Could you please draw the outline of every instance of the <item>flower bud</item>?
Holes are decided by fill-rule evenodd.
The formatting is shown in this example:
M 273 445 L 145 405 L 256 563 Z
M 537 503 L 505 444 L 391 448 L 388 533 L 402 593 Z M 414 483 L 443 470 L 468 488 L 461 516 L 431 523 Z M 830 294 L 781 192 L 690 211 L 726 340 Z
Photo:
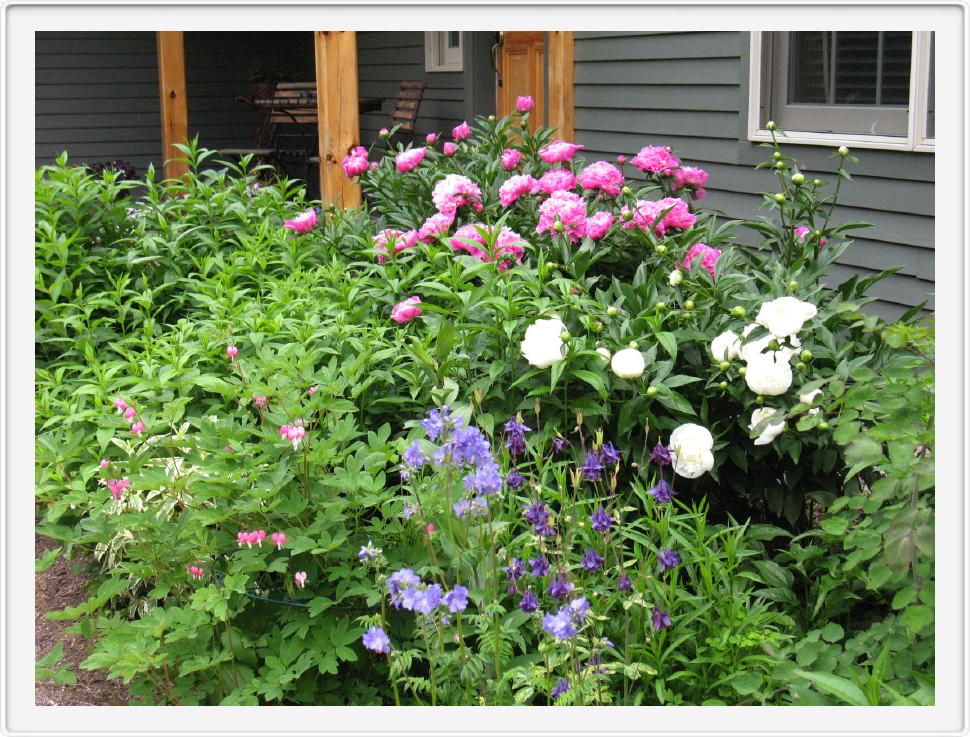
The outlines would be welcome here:
M 691 300 L 689 300 L 684 303 L 684 309 L 688 311 L 690 311 L 694 309 L 695 305 L 695 303 Z
M 623 194 L 627 196 L 631 196 L 633 193 L 633 189 L 628 186 L 624 186 L 621 190 L 622 194 Z
M 799 284 L 797 281 L 793 280 L 788 283 L 788 288 L 790 291 L 794 291 L 798 289 L 799 288 Z
M 495 120 L 495 115 L 489 115 L 488 118 L 489 121 L 492 122 Z
M 546 262 L 546 268 L 552 270 L 550 269 L 554 269 L 558 268 L 558 264 L 556 262 L 548 261 L 550 262 Z
M 776 130 L 777 128 L 777 124 L 773 121 L 768 121 L 765 126 L 767 130 L 772 131 Z
M 607 309 L 606 311 L 609 316 L 614 316 L 618 314 L 618 309 L 614 306 L 610 305 Z
M 632 349 L 638 349 L 638 343 L 635 341 L 630 341 L 629 346 Z
M 723 371 L 727 371 L 730 367 L 730 363 L 727 361 L 721 361 L 719 364 L 719 369 Z
M 656 303 L 655 307 L 658 312 L 662 312 L 666 310 L 668 308 L 667 307 L 666 303 L 661 301 Z
M 782 158 L 782 156 L 781 152 L 775 151 L 773 154 L 773 159 L 778 160 Z
M 379 136 L 382 138 L 388 138 L 390 134 L 389 130 L 385 128 L 381 128 L 379 132 Z
M 738 369 L 738 374 L 743 377 L 746 375 L 746 367 L 743 366 Z
M 791 180 L 792 178 L 792 183 L 796 185 L 800 185 L 804 184 L 805 180 L 804 174 L 797 173 L 792 175 Z
M 598 333 L 602 332 L 603 326 L 601 322 L 599 321 L 594 321 L 592 325 L 593 330 Z
M 840 146 L 837 152 L 839 156 L 844 158 L 848 156 L 849 154 L 849 149 L 844 146 Z
M 558 233 L 562 233 L 564 231 L 564 227 L 562 223 L 560 221 L 556 221 L 553 226 L 553 230 Z
M 817 187 L 821 186 L 823 184 L 821 180 L 816 178 L 817 179 L 813 179 L 812 184 Z
M 787 168 L 787 166 L 784 161 L 780 160 L 775 163 L 775 168 L 779 170 L 781 170 Z
M 633 212 L 627 209 L 622 211 L 622 218 L 627 221 L 632 220 L 633 218 Z
M 807 367 L 807 366 L 804 362 L 798 361 L 795 366 L 796 370 L 800 371 L 804 371 Z
M 569 332 L 565 330 L 560 333 L 560 336 L 561 340 L 565 342 L 570 340 L 571 336 Z
M 830 426 L 827 422 L 823 420 L 823 421 L 819 422 L 817 426 L 818 430 L 828 430 Z
M 774 199 L 777 203 L 782 204 L 786 202 L 786 198 L 784 194 L 782 193 L 777 193 L 774 195 Z
M 683 274 L 679 269 L 675 269 L 670 272 L 668 279 L 669 284 L 674 287 L 678 286 L 683 280 Z
M 660 392 L 656 386 L 649 386 L 646 391 L 646 396 L 652 398 L 656 396 Z
M 719 384 L 719 388 L 723 390 L 728 388 L 728 382 L 726 381 L 721 381 Z
M 773 340 L 769 341 L 768 346 L 769 350 L 773 351 L 777 351 L 780 349 L 780 345 L 778 341 L 773 339 Z
M 758 395 L 755 399 L 755 403 L 759 405 L 763 405 L 764 403 L 764 398 L 762 395 Z
M 823 234 L 824 233 L 820 230 L 815 230 L 814 232 L 814 236 L 817 238 L 821 238 Z
M 813 355 L 810 351 L 806 349 L 801 352 L 800 357 L 802 361 L 808 361 L 812 359 Z
M 746 309 L 742 306 L 735 306 L 730 310 L 730 314 L 735 317 L 741 318 L 746 315 Z

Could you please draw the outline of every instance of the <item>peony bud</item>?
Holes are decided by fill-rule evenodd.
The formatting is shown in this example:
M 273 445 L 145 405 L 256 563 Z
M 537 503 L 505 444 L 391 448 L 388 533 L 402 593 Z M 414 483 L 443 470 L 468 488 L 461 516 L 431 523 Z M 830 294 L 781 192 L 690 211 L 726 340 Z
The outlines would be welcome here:
M 646 396 L 651 398 L 656 397 L 659 392 L 658 388 L 655 386 L 649 386 L 646 391 Z
M 781 152 L 775 151 L 773 154 L 773 159 L 778 160 L 782 158 L 782 156 Z
M 793 184 L 797 186 L 804 184 L 806 178 L 801 173 L 797 173 L 792 175 L 791 179 Z
M 823 184 L 821 180 L 816 178 L 817 179 L 813 179 L 812 183 L 815 187 L 819 187 Z
M 674 287 L 678 286 L 683 280 L 683 274 L 679 269 L 675 269 L 670 272 L 668 279 L 669 284 Z
M 684 308 L 686 311 L 690 311 L 694 309 L 695 305 L 695 303 L 691 300 L 685 301 Z
M 746 372 L 746 367 L 743 366 L 738 369 L 738 374 L 743 377 L 746 375 L 747 371 Z
M 668 308 L 667 307 L 666 303 L 661 301 L 656 303 L 655 307 L 658 312 L 662 312 L 666 310 Z
M 806 349 L 801 352 L 800 357 L 802 361 L 808 361 L 812 359 L 813 355 L 810 351 Z
M 726 381 L 721 381 L 719 384 L 719 388 L 723 390 L 728 388 L 728 382 Z
M 741 318 L 746 315 L 746 309 L 741 306 L 735 306 L 730 310 L 730 314 L 735 317 Z
M 563 342 L 570 340 L 571 336 L 569 332 L 565 330 L 563 330 L 560 334 L 560 337 Z
M 390 134 L 390 131 L 386 128 L 382 128 L 379 132 L 379 136 L 382 138 L 388 138 Z
M 777 126 L 775 122 L 773 121 L 768 121 L 765 126 L 767 130 L 772 131 L 776 130 Z
M 727 361 L 721 361 L 719 364 L 719 369 L 723 371 L 727 371 L 730 367 L 730 363 Z
M 784 194 L 782 193 L 777 193 L 774 195 L 774 199 L 777 203 L 782 204 L 786 202 L 786 198 Z
M 798 361 L 795 366 L 796 370 L 800 371 L 804 371 L 807 367 L 807 366 L 804 362 Z
M 775 167 L 776 169 L 781 170 L 787 168 L 787 166 L 784 161 L 780 160 L 776 162 Z
M 627 195 L 625 196 L 630 196 L 633 194 L 633 190 L 628 186 L 624 186 L 621 190 L 622 194 Z
M 788 283 L 788 288 L 790 291 L 794 291 L 798 289 L 799 288 L 799 284 L 797 281 L 793 280 Z
M 817 426 L 819 430 L 828 430 L 830 426 L 827 422 L 823 420 L 823 421 L 819 422 Z
M 666 246 L 662 244 L 658 244 L 654 249 L 657 254 L 662 255 L 666 254 L 668 250 Z
M 837 152 L 840 157 L 844 158 L 848 156 L 849 154 L 849 149 L 844 146 L 840 146 Z
M 630 341 L 629 346 L 629 348 L 634 349 L 638 349 L 638 343 L 635 341 Z
M 613 316 L 617 315 L 618 313 L 618 309 L 614 306 L 610 305 L 607 309 L 606 311 L 608 315 Z

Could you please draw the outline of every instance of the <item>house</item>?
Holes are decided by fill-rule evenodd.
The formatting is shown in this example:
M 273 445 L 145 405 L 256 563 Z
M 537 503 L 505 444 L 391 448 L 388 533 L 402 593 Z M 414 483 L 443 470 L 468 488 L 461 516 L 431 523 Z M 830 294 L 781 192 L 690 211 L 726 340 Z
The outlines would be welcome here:
M 890 318 L 923 301 L 932 310 L 934 281 L 934 40 L 929 32 L 495 32 L 362 32 L 351 34 L 356 52 L 357 96 L 384 99 L 381 110 L 356 115 L 357 136 L 366 146 L 388 122 L 399 81 L 422 78 L 428 85 L 414 132 L 448 131 L 464 118 L 507 110 L 517 94 L 533 94 L 539 104 L 533 117 L 561 126 L 564 136 L 584 145 L 587 159 L 611 159 L 649 144 L 668 144 L 681 159 L 711 172 L 704 204 L 731 218 L 756 216 L 772 177 L 753 167 L 765 158 L 766 122 L 775 119 L 796 144 L 789 147 L 809 173 L 831 181 L 835 167 L 834 148 L 846 144 L 862 159 L 844 193 L 835 220 L 865 220 L 875 225 L 860 232 L 833 272 L 836 281 L 900 264 L 902 271 L 873 288 L 881 314 Z M 159 97 L 159 53 L 154 32 L 37 32 L 36 37 L 36 161 L 39 166 L 66 149 L 77 163 L 125 159 L 140 170 L 163 163 L 163 109 Z M 320 32 L 185 32 L 184 73 L 188 131 L 210 149 L 251 145 L 255 119 L 236 99 L 255 82 L 277 79 L 314 80 Z M 347 70 L 333 65 L 328 74 L 337 81 Z

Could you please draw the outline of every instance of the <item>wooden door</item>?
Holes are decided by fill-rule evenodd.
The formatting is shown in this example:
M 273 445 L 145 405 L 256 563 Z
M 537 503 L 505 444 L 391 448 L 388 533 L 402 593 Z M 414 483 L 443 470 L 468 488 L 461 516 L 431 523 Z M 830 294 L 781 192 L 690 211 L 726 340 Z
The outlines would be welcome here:
M 515 109 L 517 97 L 527 95 L 533 97 L 535 106 L 529 117 L 529 126 L 532 131 L 545 124 L 545 101 L 544 68 L 545 59 L 544 32 L 502 32 L 498 50 L 497 66 L 500 84 L 497 89 L 497 108 L 499 116 L 507 114 Z

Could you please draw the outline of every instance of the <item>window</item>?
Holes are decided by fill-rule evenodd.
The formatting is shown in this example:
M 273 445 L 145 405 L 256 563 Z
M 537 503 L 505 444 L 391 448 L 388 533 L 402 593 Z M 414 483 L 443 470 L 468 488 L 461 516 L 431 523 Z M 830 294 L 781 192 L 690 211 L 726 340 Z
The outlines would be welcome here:
M 753 32 L 751 43 L 751 94 L 749 116 L 749 139 L 771 140 L 764 123 L 772 119 L 787 134 L 789 142 L 831 145 L 849 143 L 856 146 L 916 150 L 933 150 L 934 123 L 934 33 L 928 32 L 882 31 L 809 31 L 801 32 Z
M 446 31 L 444 32 L 425 32 L 425 69 L 429 72 L 459 72 L 463 70 L 462 59 L 462 33 L 457 31 Z

